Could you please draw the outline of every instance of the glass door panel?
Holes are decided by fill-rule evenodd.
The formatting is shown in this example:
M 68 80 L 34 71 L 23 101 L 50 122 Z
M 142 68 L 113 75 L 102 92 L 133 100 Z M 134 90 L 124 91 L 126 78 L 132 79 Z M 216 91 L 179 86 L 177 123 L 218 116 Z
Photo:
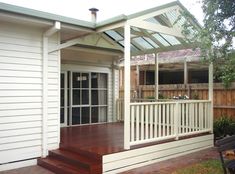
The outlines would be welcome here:
M 81 120 L 81 112 L 79 107 L 75 107 L 77 108 L 72 108 L 72 125 L 80 124 Z
M 93 73 L 75 72 L 71 72 L 70 83 L 71 88 L 70 91 L 71 98 L 70 99 L 71 103 L 70 110 L 71 108 L 70 123 L 72 125 L 76 125 L 96 123 L 102 122 L 106 122 L 107 120 L 107 84 L 107 79 L 108 75 L 104 73 Z

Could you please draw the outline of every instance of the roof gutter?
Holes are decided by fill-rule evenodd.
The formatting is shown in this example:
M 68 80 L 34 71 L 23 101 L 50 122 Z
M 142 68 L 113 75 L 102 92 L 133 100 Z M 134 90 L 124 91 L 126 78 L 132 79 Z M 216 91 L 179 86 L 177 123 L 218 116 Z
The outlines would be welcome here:
M 81 20 L 76 19 L 63 16 L 57 15 L 50 13 L 40 11 L 31 9 L 18 6 L 2 3 L 0 1 L 0 11 L 9 12 L 22 15 L 36 18 L 41 19 L 47 20 L 58 21 L 62 23 L 64 23 L 78 26 L 86 28 L 95 29 L 95 25 L 94 23 Z

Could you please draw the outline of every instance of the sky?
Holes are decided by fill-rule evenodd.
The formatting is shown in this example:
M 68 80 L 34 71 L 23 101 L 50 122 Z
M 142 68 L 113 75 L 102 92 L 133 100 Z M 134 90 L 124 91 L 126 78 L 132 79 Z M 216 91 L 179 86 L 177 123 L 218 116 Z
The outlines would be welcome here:
M 0 0 L 0 2 L 11 4 L 15 5 L 34 9 L 38 10 L 52 13 L 60 15 L 74 18 L 82 20 L 90 21 L 91 19 L 90 13 L 88 9 L 94 7 L 99 9 L 97 16 L 97 21 L 101 21 L 123 14 L 127 15 L 144 10 L 158 6 L 167 3 L 174 1 L 172 0 Z M 202 25 L 203 13 L 201 7 L 200 0 L 179 0 L 196 18 Z

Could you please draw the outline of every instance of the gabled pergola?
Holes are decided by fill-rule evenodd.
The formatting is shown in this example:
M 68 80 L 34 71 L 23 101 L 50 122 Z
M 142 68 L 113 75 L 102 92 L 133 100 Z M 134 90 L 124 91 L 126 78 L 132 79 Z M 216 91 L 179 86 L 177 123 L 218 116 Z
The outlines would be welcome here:
M 74 39 L 65 39 L 55 48 L 51 49 L 47 52 L 51 53 L 58 50 L 69 47 L 75 47 L 76 49 L 85 50 L 89 52 L 100 52 L 113 55 L 115 57 L 114 61 L 123 57 L 124 57 L 124 73 L 125 71 L 124 79 L 125 83 L 124 84 L 124 149 L 130 149 L 130 133 L 129 129 L 130 125 L 130 61 L 132 56 L 155 53 L 155 76 L 158 77 L 158 53 L 168 51 L 192 48 L 192 43 L 188 42 L 184 35 L 182 33 L 182 25 L 187 21 L 191 23 L 196 28 L 200 29 L 200 25 L 193 19 L 184 18 L 181 14 L 186 10 L 179 1 L 176 1 L 171 3 L 127 16 L 124 15 L 118 16 L 109 20 L 94 24 L 94 28 L 88 32 L 73 38 Z M 213 67 L 211 63 L 209 66 L 209 100 L 212 102 L 213 97 Z M 155 96 L 158 100 L 158 78 L 155 78 Z M 212 107 L 210 109 L 211 114 L 213 115 L 213 110 Z M 190 32 L 193 34 L 194 30 Z M 213 106 L 213 103 L 210 104 Z

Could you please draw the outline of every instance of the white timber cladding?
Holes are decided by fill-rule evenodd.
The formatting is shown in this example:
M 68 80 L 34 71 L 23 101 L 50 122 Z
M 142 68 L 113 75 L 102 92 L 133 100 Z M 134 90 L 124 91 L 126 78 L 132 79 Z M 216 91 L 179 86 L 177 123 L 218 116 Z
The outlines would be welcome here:
M 41 29 L 23 25 L 4 22 L 1 22 L 0 29 L 0 164 L 2 164 L 40 157 L 42 153 L 42 34 L 45 29 Z M 59 97 L 58 99 L 59 92 L 58 88 L 59 84 L 59 78 L 60 66 L 58 58 L 59 54 L 56 52 L 48 56 L 48 113 L 47 117 L 48 121 L 48 148 L 51 149 L 57 148 L 59 143 L 58 123 L 59 107 L 58 109 Z M 49 39 L 49 47 L 56 45 L 58 41 L 58 33 Z
M 110 122 L 114 121 L 115 117 L 114 115 L 113 117 L 113 92 L 115 92 L 115 97 L 118 98 L 118 80 L 116 80 L 115 89 L 117 90 L 113 91 L 113 80 L 112 71 L 111 64 L 112 66 L 112 61 L 110 61 L 110 67 L 103 67 L 103 65 L 102 64 L 94 66 L 89 65 L 89 63 L 88 62 L 86 66 L 85 63 L 86 65 L 85 61 L 83 65 L 79 65 L 79 63 L 73 62 L 73 64 L 69 64 L 69 62 L 68 60 L 67 62 L 68 64 L 63 64 L 61 65 L 61 69 L 62 71 L 85 72 L 90 72 L 107 73 L 108 75 L 108 102 L 107 121 Z M 118 79 L 118 77 L 115 77 L 115 79 Z M 117 72 L 116 75 L 117 76 L 118 76 Z

